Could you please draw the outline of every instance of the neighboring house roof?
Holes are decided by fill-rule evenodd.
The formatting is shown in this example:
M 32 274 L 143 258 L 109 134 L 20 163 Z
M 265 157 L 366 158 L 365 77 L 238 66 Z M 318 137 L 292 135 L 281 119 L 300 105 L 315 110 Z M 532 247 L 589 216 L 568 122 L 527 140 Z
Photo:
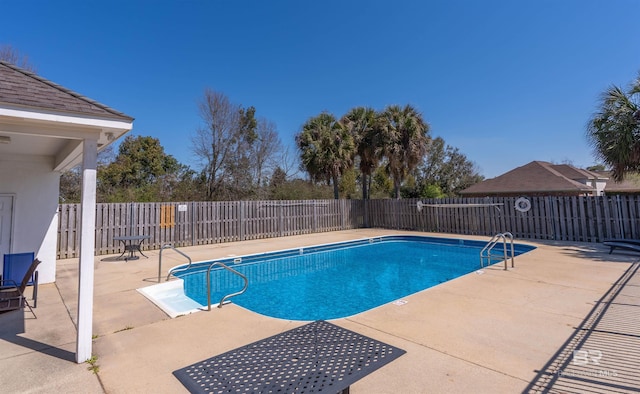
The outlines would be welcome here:
M 629 173 L 625 174 L 624 179 L 620 182 L 615 182 L 611 177 L 610 172 L 603 171 L 599 171 L 598 174 L 604 176 L 611 178 L 607 183 L 605 187 L 605 193 L 615 194 L 626 193 L 640 193 L 640 173 Z
M 566 164 L 561 164 L 557 165 L 555 164 L 545 163 L 551 165 L 551 167 L 565 177 L 572 180 L 576 180 L 580 179 L 589 180 L 607 179 L 608 177 L 592 171 L 577 168 L 573 166 Z
M 500 176 L 475 184 L 459 192 L 464 195 L 486 195 L 545 194 L 554 193 L 581 194 L 594 192 L 594 188 L 576 180 L 591 180 L 606 179 L 593 172 L 579 169 L 569 165 L 556 165 L 542 161 L 534 161 L 514 169 Z
M 47 80 L 35 74 L 4 61 L 0 61 L 0 103 L 13 105 L 20 107 L 36 108 L 59 112 L 65 112 L 73 114 L 89 115 L 93 117 L 121 120 L 130 122 L 134 119 L 127 115 Z

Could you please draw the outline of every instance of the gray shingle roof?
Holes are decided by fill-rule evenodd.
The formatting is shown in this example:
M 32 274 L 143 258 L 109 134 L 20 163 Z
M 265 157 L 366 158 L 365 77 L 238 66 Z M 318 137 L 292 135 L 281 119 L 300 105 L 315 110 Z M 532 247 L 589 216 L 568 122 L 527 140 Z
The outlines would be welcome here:
M 4 104 L 63 112 L 131 122 L 134 118 L 47 80 L 35 74 L 4 61 L 0 61 L 0 105 Z
M 601 171 L 603 172 L 598 172 L 601 176 L 610 178 L 605 187 L 605 192 L 613 194 L 620 193 L 636 194 L 640 193 L 640 173 L 635 172 L 627 173 L 624 178 L 621 182 L 615 182 L 612 178 L 610 172 L 606 171 Z
M 512 170 L 495 178 L 489 179 L 471 186 L 459 193 L 466 195 L 475 195 L 484 194 L 488 195 L 505 194 L 574 193 L 585 193 L 594 192 L 593 188 L 572 179 L 591 179 L 600 178 L 598 174 L 566 165 L 556 165 L 541 161 L 534 161 Z
M 588 170 L 582 169 L 577 168 L 573 166 L 565 164 L 556 165 L 554 164 L 550 164 L 554 170 L 558 171 L 562 175 L 569 179 L 575 180 L 578 179 L 592 180 L 599 179 L 604 179 L 608 177 L 606 177 L 594 172 Z

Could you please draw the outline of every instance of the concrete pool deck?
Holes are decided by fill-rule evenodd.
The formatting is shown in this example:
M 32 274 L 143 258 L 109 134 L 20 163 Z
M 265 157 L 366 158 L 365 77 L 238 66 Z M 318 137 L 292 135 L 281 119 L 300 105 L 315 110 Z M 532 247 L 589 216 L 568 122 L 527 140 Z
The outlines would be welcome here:
M 406 354 L 351 386 L 351 393 L 415 393 L 434 392 L 515 393 L 525 391 L 573 334 L 597 303 L 640 257 L 630 252 L 609 254 L 602 244 L 515 241 L 536 246 L 535 250 L 516 258 L 516 268 L 504 271 L 501 264 L 485 268 L 482 274 L 472 273 L 405 298 L 402 305 L 388 304 L 348 318 L 330 320 L 335 324 L 405 350 Z M 306 322 L 280 320 L 256 314 L 234 304 L 171 319 L 135 289 L 158 283 L 158 251 L 144 251 L 149 258 L 126 262 L 101 261 L 105 256 L 96 256 L 94 303 L 94 346 L 96 374 L 89 370 L 90 365 L 74 363 L 78 275 L 78 259 L 58 260 L 56 284 L 40 285 L 36 320 L 27 312 L 18 311 L 0 314 L 0 385 L 2 392 L 15 393 L 63 392 L 68 393 L 171 393 L 188 392 L 171 372 L 193 363 L 302 325 Z M 179 248 L 196 261 L 391 234 L 423 235 L 488 240 L 482 237 L 367 229 Z M 163 253 L 163 272 L 185 261 L 182 257 L 166 249 Z M 628 317 L 640 321 L 640 313 Z

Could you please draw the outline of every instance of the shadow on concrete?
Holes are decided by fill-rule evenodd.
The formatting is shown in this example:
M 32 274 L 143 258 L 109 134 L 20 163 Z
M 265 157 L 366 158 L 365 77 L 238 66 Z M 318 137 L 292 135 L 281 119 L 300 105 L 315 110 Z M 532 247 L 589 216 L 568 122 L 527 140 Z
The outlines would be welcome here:
M 627 250 L 620 250 L 616 249 L 611 255 L 609 252 L 610 248 L 600 243 L 587 243 L 562 241 L 540 240 L 531 240 L 537 243 L 552 246 L 564 254 L 572 256 L 576 256 L 594 261 L 612 263 L 632 263 L 640 261 L 640 253 Z
M 125 257 L 119 256 L 111 256 L 100 259 L 101 262 L 126 262 L 128 259 Z
M 22 308 L 16 310 L 1 312 L 0 315 L 0 338 L 3 339 L 7 336 L 20 334 L 25 332 L 25 316 L 24 312 Z
M 640 263 L 634 263 L 618 280 L 596 304 L 574 333 L 548 362 L 524 391 L 524 393 L 582 393 L 586 392 L 601 393 L 615 392 L 620 393 L 640 392 L 640 372 L 637 368 L 640 357 L 640 289 Z
M 0 313 L 0 339 L 31 350 L 67 361 L 75 362 L 75 353 L 37 341 L 20 335 L 26 333 L 25 324 L 25 314 L 23 309 L 19 309 L 13 311 Z M 35 319 L 35 317 L 30 318 Z

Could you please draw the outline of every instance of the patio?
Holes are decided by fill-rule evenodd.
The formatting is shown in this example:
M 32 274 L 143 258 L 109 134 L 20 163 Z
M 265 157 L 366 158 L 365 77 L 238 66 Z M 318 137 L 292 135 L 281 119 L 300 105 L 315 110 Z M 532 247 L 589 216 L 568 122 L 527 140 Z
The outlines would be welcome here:
M 482 275 L 473 273 L 405 298 L 405 305 L 388 304 L 348 318 L 332 320 L 334 324 L 405 350 L 406 354 L 351 386 L 351 393 L 492 392 L 512 393 L 525 391 L 579 327 L 598 301 L 638 258 L 637 254 L 617 253 L 609 256 L 607 248 L 597 244 L 557 242 L 536 242 L 537 249 L 516 259 L 516 269 L 504 271 L 499 267 L 485 269 Z M 128 393 L 141 392 L 168 393 L 187 392 L 171 372 L 193 363 L 305 324 L 261 316 L 233 304 L 221 308 L 172 319 L 135 290 L 157 282 L 158 251 L 144 251 L 150 258 L 131 261 L 100 261 L 104 256 L 95 257 L 94 315 L 93 319 L 95 374 L 88 369 L 91 365 L 74 363 L 78 293 L 78 259 L 58 260 L 56 283 L 40 285 L 36 320 L 29 313 L 13 312 L 0 315 L 0 379 L 4 392 Z M 366 229 L 193 247 L 179 248 L 195 261 L 375 236 L 407 233 L 399 231 Z M 166 250 L 163 254 L 163 271 L 184 261 L 181 256 Z M 485 237 L 464 237 L 485 240 Z M 637 314 L 629 317 L 640 320 Z

